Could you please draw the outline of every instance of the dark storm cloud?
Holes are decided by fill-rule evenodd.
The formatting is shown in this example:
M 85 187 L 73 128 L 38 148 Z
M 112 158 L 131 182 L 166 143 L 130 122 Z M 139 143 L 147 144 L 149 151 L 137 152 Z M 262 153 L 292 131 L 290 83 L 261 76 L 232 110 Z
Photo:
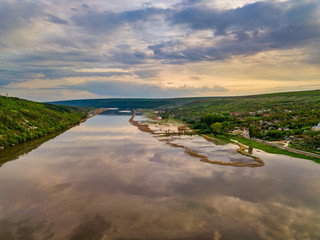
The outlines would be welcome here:
M 223 60 L 229 58 L 234 55 L 249 55 L 265 50 L 272 49 L 268 43 L 264 43 L 265 40 L 261 40 L 261 42 L 250 39 L 245 42 L 235 41 L 231 40 L 227 40 L 218 46 L 211 46 L 207 47 L 201 46 L 189 46 L 185 44 L 181 43 L 175 43 L 179 47 L 175 48 L 172 42 L 159 44 L 152 46 L 148 48 L 154 51 L 154 58 L 157 59 L 163 60 L 164 63 L 181 64 L 187 62 L 208 61 L 219 60 Z M 272 47 L 276 48 L 275 43 Z M 180 48 L 179 51 L 175 49 Z
M 21 5 L 13 2 L 6 2 L 0 3 L 0 30 L 5 31 L 16 29 L 34 21 L 37 17 L 45 19 L 62 27 L 67 26 L 72 23 L 77 27 L 86 31 L 81 37 L 74 35 L 72 31 L 67 37 L 57 36 L 52 36 L 44 41 L 45 44 L 52 45 L 63 48 L 67 47 L 74 50 L 62 51 L 33 52 L 29 54 L 21 54 L 13 61 L 18 63 L 27 62 L 51 61 L 74 62 L 112 62 L 131 65 L 144 63 L 149 59 L 160 60 L 164 63 L 171 63 L 180 64 L 186 62 L 221 60 L 227 59 L 234 55 L 250 55 L 259 52 L 272 49 L 288 49 L 296 47 L 307 46 L 312 42 L 319 41 L 320 35 L 319 13 L 320 5 L 319 1 L 290 1 L 281 3 L 269 2 L 259 2 L 245 5 L 239 8 L 223 10 L 210 8 L 199 1 L 184 1 L 167 9 L 150 7 L 146 8 L 116 12 L 101 10 L 82 3 L 82 11 L 77 12 L 68 19 L 63 19 L 53 14 L 45 13 L 40 2 L 29 2 L 21 1 Z M 114 31 L 126 25 L 144 40 L 151 33 L 159 31 L 159 37 L 163 29 L 152 28 L 149 24 L 160 20 L 169 27 L 178 27 L 185 36 L 181 39 L 179 35 L 168 38 L 157 38 L 146 42 L 144 47 L 136 47 L 133 42 L 128 42 Z M 202 30 L 212 31 L 212 36 L 206 40 L 206 44 L 190 45 L 186 40 L 193 38 L 192 34 Z M 117 45 L 102 53 L 94 52 L 106 43 L 101 36 L 109 36 L 112 31 L 111 41 L 122 41 L 121 45 Z M 217 41 L 217 37 L 223 37 L 223 41 Z
M 172 40 L 148 46 L 148 48 L 153 51 L 155 59 L 161 59 L 168 62 L 180 64 L 182 62 L 210 60 L 222 60 L 230 57 L 234 55 L 249 55 L 266 50 L 277 49 L 286 49 L 308 45 L 310 42 L 319 40 L 320 36 L 320 26 L 317 16 L 320 4 L 316 2 L 300 3 L 302 2 L 284 3 L 278 4 L 272 3 L 256 2 L 258 3 L 249 4 L 239 8 L 228 10 L 220 10 L 212 9 L 196 6 L 186 6 L 181 9 L 174 11 L 167 20 L 173 25 L 186 26 L 195 32 L 201 30 L 212 30 L 212 36 L 211 41 L 213 42 L 215 37 L 220 36 L 224 37 L 224 40 L 210 46 L 189 46 L 181 41 Z
M 315 1 L 305 3 L 297 1 L 294 1 L 290 3 L 278 3 L 258 2 L 246 5 L 240 8 L 225 10 L 219 10 L 194 6 L 187 6 L 184 8 L 173 13 L 168 20 L 173 24 L 186 24 L 191 28 L 196 30 L 211 29 L 215 30 L 215 34 L 226 34 L 227 29 L 239 29 L 243 31 L 262 29 L 276 29 L 284 27 L 282 26 L 299 25 L 307 25 L 315 21 L 317 21 L 316 16 L 317 9 L 319 9 L 319 3 Z
M 110 32 L 126 23 L 134 23 L 140 21 L 145 21 L 152 17 L 153 17 L 164 12 L 164 10 L 156 8 L 146 8 L 144 9 L 134 10 L 130 11 L 126 11 L 118 13 L 109 11 L 102 11 L 104 12 L 96 11 L 89 11 L 85 13 L 78 14 L 73 16 L 72 19 L 74 23 L 85 30 L 90 33 L 101 34 L 110 33 Z
M 211 41 L 213 41 L 215 36 L 221 36 L 226 38 L 225 40 L 208 47 L 204 47 L 200 45 L 191 47 L 180 41 L 168 41 L 149 46 L 149 49 L 153 50 L 154 58 L 159 59 L 168 60 L 172 63 L 180 63 L 184 61 L 221 60 L 228 58 L 233 55 L 250 55 L 261 51 L 273 49 L 286 49 L 308 45 L 310 42 L 319 40 L 320 36 L 320 25 L 317 17 L 317 13 L 320 3 L 314 2 L 303 3 L 299 2 L 274 4 L 276 3 L 272 3 L 256 2 L 258 3 L 249 4 L 239 8 L 228 10 L 218 10 L 195 6 L 187 6 L 179 10 L 173 12 L 167 20 L 173 25 L 186 26 L 194 31 L 205 30 L 212 30 L 212 37 Z
M 148 48 L 153 51 L 153 58 L 156 59 L 163 60 L 164 63 L 179 64 L 186 62 L 191 62 L 205 60 L 219 60 L 225 58 L 225 57 L 222 53 L 221 49 L 211 47 L 207 48 L 202 46 L 189 46 L 183 42 L 177 41 L 178 42 L 171 41 L 167 41 L 169 42 L 165 42 L 158 44 L 154 45 L 150 45 Z
M 239 27 L 244 30 L 250 30 L 258 28 L 263 26 L 272 24 L 273 25 L 277 23 L 282 14 L 282 10 L 276 7 L 271 4 L 267 4 L 262 2 L 258 2 L 256 3 L 243 6 L 245 7 L 228 10 L 220 10 L 201 7 L 193 6 L 190 7 L 188 6 L 172 14 L 169 20 L 172 24 L 184 24 L 195 30 L 213 29 L 217 35 L 222 34 L 226 34 L 227 27 Z
M 259 52 L 272 49 L 288 49 L 307 45 L 312 41 L 320 39 L 320 26 L 317 13 L 320 8 L 320 3 L 313 1 L 304 2 L 294 1 L 281 3 L 267 2 L 258 2 L 234 9 L 223 10 L 214 9 L 196 4 L 201 1 L 186 1 L 176 7 L 166 9 L 150 8 L 122 12 L 98 11 L 89 11 L 72 16 L 74 23 L 89 33 L 100 35 L 109 33 L 125 24 L 134 24 L 140 21 L 142 23 L 155 21 L 159 17 L 171 26 L 187 27 L 189 32 L 184 39 L 191 37 L 190 33 L 195 33 L 201 30 L 212 30 L 212 36 L 207 41 L 213 43 L 218 35 L 226 39 L 206 47 L 201 44 L 191 46 L 186 42 L 177 38 L 159 41 L 155 44 L 148 44 L 145 49 L 138 50 L 127 44 L 119 45 L 110 50 L 110 60 L 125 64 L 142 64 L 148 59 L 158 59 L 165 63 L 174 63 L 179 64 L 186 62 L 221 60 L 226 59 L 234 55 L 250 55 Z M 146 50 L 152 50 L 154 55 L 147 55 Z M 138 32 L 144 29 L 137 29 Z
M 40 78 L 49 80 L 73 77 L 98 77 L 123 76 L 118 84 L 105 84 L 121 95 L 116 95 L 109 91 L 108 95 L 117 96 L 145 96 L 152 93 L 159 97 L 163 96 L 192 95 L 201 90 L 185 87 L 180 91 L 149 85 L 155 80 L 164 81 L 162 72 L 167 68 L 160 64 L 173 64 L 180 65 L 205 61 L 222 61 L 238 56 L 244 57 L 271 50 L 289 50 L 292 55 L 299 52 L 297 63 L 315 65 L 319 64 L 320 20 L 320 4 L 319 0 L 264 1 L 247 4 L 237 8 L 219 8 L 221 1 L 195 0 L 183 0 L 179 3 L 161 0 L 143 4 L 139 1 L 122 1 L 94 1 L 87 4 L 81 1 L 15 0 L 0 0 L 0 86 Z M 123 69 L 125 73 L 103 73 L 98 71 L 94 73 L 75 71 L 79 69 L 98 68 L 101 67 Z M 127 74 L 145 81 L 149 88 L 142 85 L 124 82 Z M 82 90 L 88 87 L 90 92 L 96 93 L 100 91 L 94 83 L 78 86 Z M 202 95 L 206 92 L 223 92 L 228 90 L 217 86 L 203 90 Z M 280 53 L 275 61 L 283 61 Z M 197 75 L 199 70 L 193 69 L 192 75 Z M 201 75 L 211 75 L 206 69 Z M 236 2 L 226 1 L 231 7 Z M 130 87 L 135 93 L 130 93 Z M 262 66 L 265 60 L 261 60 Z

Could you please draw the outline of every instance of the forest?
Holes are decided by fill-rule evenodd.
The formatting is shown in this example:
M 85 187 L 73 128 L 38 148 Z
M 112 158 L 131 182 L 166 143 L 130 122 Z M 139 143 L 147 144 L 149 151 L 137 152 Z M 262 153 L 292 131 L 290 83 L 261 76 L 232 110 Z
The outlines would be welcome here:
M 90 99 L 62 101 L 47 103 L 38 103 L 16 98 L 0 97 L 0 147 L 5 148 L 12 145 L 30 140 L 65 128 L 76 124 L 86 117 L 89 108 L 152 109 L 157 110 L 162 118 L 172 117 L 186 122 L 191 128 L 196 129 L 199 133 L 212 134 L 226 138 L 237 135 L 257 138 L 269 141 L 277 141 L 287 143 L 293 148 L 315 152 L 320 152 L 320 131 L 315 130 L 320 122 L 320 90 L 308 91 L 277 93 L 258 95 L 230 97 L 211 97 L 148 99 L 137 98 L 125 99 Z
M 17 98 L 0 96 L 0 150 L 24 142 L 70 127 L 76 125 L 87 116 L 88 108 L 80 108 L 65 106 L 60 106 L 51 104 L 34 102 Z
M 174 106 L 162 107 L 161 115 L 163 118 L 172 117 L 176 118 L 188 123 L 191 128 L 196 129 L 199 133 L 208 134 L 213 134 L 217 136 L 231 137 L 237 135 L 260 139 L 268 141 L 277 141 L 281 144 L 289 143 L 289 147 L 318 153 L 320 150 L 320 133 L 319 129 L 320 119 L 320 90 L 312 91 L 285 93 L 280 93 L 241 97 L 235 97 L 197 100 L 182 106 Z

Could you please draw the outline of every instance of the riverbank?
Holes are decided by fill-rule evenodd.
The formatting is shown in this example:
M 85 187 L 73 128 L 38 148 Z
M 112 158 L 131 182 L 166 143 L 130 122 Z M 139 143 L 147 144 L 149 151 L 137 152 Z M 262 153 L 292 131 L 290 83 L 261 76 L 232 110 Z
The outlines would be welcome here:
M 81 120 L 81 123 L 84 122 L 90 118 L 91 118 L 105 111 L 109 110 L 109 108 L 100 108 L 98 109 L 97 109 L 93 111 L 88 112 L 87 117 Z
M 17 98 L 0 96 L 0 151 L 20 144 L 26 142 L 57 132 L 66 130 L 79 124 L 96 115 L 108 110 L 107 108 L 100 108 L 92 111 L 88 108 L 73 107 L 67 106 L 36 102 Z
M 65 129 L 67 129 L 78 124 L 87 117 L 88 108 L 82 108 L 49 104 L 30 101 L 28 100 L 11 97 L 0 96 L 0 150 L 2 150 L 21 143 L 25 142 Z
M 220 135 L 216 136 L 212 134 L 202 134 L 202 136 L 208 140 L 211 140 L 217 143 L 228 143 L 239 144 L 240 143 L 249 147 L 265 151 L 265 152 L 275 154 L 280 154 L 302 159 L 311 160 L 317 163 L 320 163 L 320 157 L 312 156 L 312 153 L 305 153 L 298 150 L 284 149 L 284 147 L 276 144 L 272 145 L 262 141 L 258 141 L 251 139 L 246 138 L 237 136 L 232 136 L 226 137 L 228 136 Z M 133 125 L 137 126 L 140 130 L 144 131 L 144 130 L 152 134 L 161 134 L 161 131 L 155 131 L 155 129 L 150 129 L 150 126 L 147 124 L 142 124 L 135 121 Z M 171 129 L 167 130 L 162 130 L 162 134 L 172 135 L 176 134 L 178 135 L 182 133 Z M 165 120 L 160 120 L 155 117 L 155 115 L 148 112 L 148 117 L 151 117 L 154 122 L 158 122 L 160 125 L 160 121 L 164 121 Z M 134 121 L 135 112 L 131 119 Z M 184 125 L 186 127 L 183 122 L 179 122 L 180 125 Z M 171 123 L 176 124 L 173 120 Z M 161 128 L 161 125 L 157 126 Z
M 54 132 L 23 142 L 6 148 L 0 151 L 0 167 L 5 163 L 16 159 L 20 156 L 24 154 L 28 153 L 37 148 L 44 143 L 54 138 L 67 131 L 78 124 L 74 124 L 76 125 L 70 125 L 63 129 L 59 131 Z M 86 121 L 86 120 L 95 116 L 105 111 L 109 110 L 110 109 L 103 108 L 101 109 L 97 109 L 93 111 L 88 112 L 87 117 L 81 120 L 81 123 Z
M 235 140 L 247 146 L 265 151 L 265 152 L 275 154 L 280 154 L 303 159 L 311 160 L 315 162 L 320 163 L 320 158 L 311 156 L 308 156 L 303 154 L 292 152 L 288 150 L 280 148 L 282 147 L 280 146 L 272 146 L 262 142 L 260 142 L 246 138 L 242 137 L 232 136 L 234 137 L 230 137 L 230 139 Z
M 211 134 L 202 135 L 206 138 L 209 139 L 216 141 L 219 141 L 227 143 L 230 143 L 236 141 L 249 147 L 265 151 L 265 152 L 275 154 L 280 154 L 302 159 L 311 160 L 315 162 L 320 163 L 320 158 L 319 158 L 315 156 L 311 156 L 312 153 L 304 153 L 301 151 L 293 149 L 292 150 L 284 149 L 285 147 L 278 145 L 266 142 L 262 141 L 264 140 L 257 141 L 257 139 L 249 139 L 244 137 L 238 136 L 232 136 L 228 137 L 220 135 L 216 136 L 214 136 Z
M 173 147 L 183 148 L 189 156 L 194 157 L 200 158 L 200 161 L 208 163 L 227 166 L 242 167 L 259 167 L 264 166 L 264 162 L 259 158 L 250 154 L 250 153 L 246 152 L 246 147 L 238 142 L 239 150 L 238 148 L 237 152 L 244 156 L 253 159 L 250 162 L 246 161 L 235 161 L 235 160 L 227 162 L 216 160 L 211 159 L 207 156 L 203 154 L 199 153 L 184 145 L 172 142 L 172 139 L 168 138 L 171 136 L 177 136 L 188 135 L 191 133 L 183 134 L 188 131 L 184 126 L 183 131 L 179 131 L 179 127 L 176 126 L 177 131 L 172 130 L 173 126 L 169 125 L 160 124 L 159 122 L 155 121 L 154 125 L 158 124 L 158 129 L 160 126 L 160 130 L 151 128 L 151 124 L 142 123 L 133 119 L 136 117 L 136 112 L 134 109 L 132 117 L 128 120 L 133 126 L 137 127 L 140 131 L 149 133 L 153 135 L 165 137 L 160 139 L 159 140 L 164 142 L 169 145 Z M 217 140 L 208 136 L 202 135 L 202 137 L 208 140 Z M 167 128 L 172 129 L 169 131 Z

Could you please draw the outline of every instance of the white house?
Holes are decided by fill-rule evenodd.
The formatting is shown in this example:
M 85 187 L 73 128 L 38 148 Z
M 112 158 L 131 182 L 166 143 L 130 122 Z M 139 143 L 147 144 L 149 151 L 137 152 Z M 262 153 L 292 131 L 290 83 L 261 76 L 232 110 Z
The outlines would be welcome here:
M 314 131 L 320 131 L 320 123 L 317 125 L 312 127 L 311 130 Z

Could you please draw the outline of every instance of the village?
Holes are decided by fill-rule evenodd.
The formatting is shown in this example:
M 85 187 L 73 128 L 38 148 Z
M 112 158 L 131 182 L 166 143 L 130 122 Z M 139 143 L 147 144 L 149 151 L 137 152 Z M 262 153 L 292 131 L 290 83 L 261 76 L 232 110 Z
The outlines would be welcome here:
M 181 114 L 181 111 L 164 111 L 160 113 L 160 116 L 164 118 L 172 117 L 180 119 L 188 123 L 190 128 L 195 129 L 200 133 L 207 134 L 212 134 L 228 136 L 229 135 L 239 135 L 248 139 L 252 138 L 270 142 L 285 147 L 290 147 L 296 149 L 318 153 L 320 150 L 320 114 L 318 109 L 304 109 L 300 108 L 296 109 L 272 109 L 264 109 L 256 111 L 222 112 L 215 112 L 203 114 L 202 116 L 196 116 Z

